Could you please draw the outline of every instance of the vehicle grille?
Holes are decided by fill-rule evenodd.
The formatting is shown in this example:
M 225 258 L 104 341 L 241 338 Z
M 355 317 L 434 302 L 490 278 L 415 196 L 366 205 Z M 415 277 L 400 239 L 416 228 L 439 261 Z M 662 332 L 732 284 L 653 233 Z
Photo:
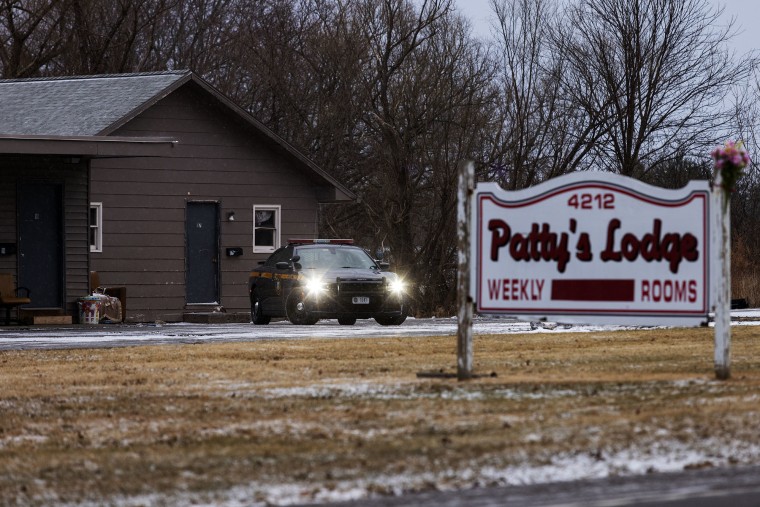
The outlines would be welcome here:
M 348 294 L 357 295 L 362 295 L 385 294 L 385 285 L 380 280 L 376 281 L 370 281 L 342 280 L 337 283 L 338 291 L 340 295 Z

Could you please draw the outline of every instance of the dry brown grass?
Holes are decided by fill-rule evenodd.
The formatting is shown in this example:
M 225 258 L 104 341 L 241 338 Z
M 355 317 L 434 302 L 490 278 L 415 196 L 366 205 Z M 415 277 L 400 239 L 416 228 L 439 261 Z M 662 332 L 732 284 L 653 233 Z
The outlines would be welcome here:
M 760 305 L 760 266 L 758 262 L 756 251 L 748 244 L 744 238 L 738 237 L 732 246 L 731 265 L 731 273 L 732 297 L 746 299 L 750 307 L 754 308 Z
M 467 381 L 416 378 L 417 371 L 454 371 L 456 341 L 451 337 L 264 342 L 127 348 L 123 349 L 1 352 L 0 361 L 0 503 L 12 505 L 91 501 L 105 505 L 116 498 L 155 493 L 212 499 L 242 485 L 252 501 L 267 501 L 266 485 L 296 482 L 328 489 L 344 481 L 367 481 L 366 488 L 383 493 L 387 487 L 371 478 L 533 464 L 548 463 L 557 456 L 589 455 L 599 458 L 630 448 L 647 448 L 671 441 L 694 446 L 708 439 L 760 445 L 760 327 L 734 328 L 732 379 L 723 383 L 712 379 L 712 331 L 707 329 L 494 336 L 475 337 L 475 371 L 496 376 Z

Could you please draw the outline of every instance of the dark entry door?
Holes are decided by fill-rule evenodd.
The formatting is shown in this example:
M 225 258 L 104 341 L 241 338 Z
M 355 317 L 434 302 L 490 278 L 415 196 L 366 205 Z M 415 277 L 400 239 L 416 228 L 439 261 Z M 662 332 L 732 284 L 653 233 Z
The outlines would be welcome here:
M 19 285 L 29 288 L 32 301 L 30 307 L 41 308 L 61 308 L 63 304 L 63 234 L 62 211 L 62 187 L 58 184 L 19 184 L 17 195 L 18 229 L 18 245 Z
M 219 236 L 218 207 L 217 203 L 199 202 L 187 202 L 186 225 L 187 258 L 186 267 L 186 303 L 193 304 L 215 303 L 219 302 L 218 293 L 218 264 Z

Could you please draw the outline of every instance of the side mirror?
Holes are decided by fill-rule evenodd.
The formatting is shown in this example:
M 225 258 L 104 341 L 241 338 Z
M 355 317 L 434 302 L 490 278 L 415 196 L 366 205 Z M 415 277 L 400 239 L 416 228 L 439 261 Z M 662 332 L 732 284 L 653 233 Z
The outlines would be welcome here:
M 300 260 L 300 255 L 294 255 L 291 259 L 292 262 L 294 263 L 298 263 Z
M 277 262 L 275 266 L 277 270 L 287 270 L 291 269 L 291 265 L 290 263 L 285 261 L 280 261 L 282 262 Z

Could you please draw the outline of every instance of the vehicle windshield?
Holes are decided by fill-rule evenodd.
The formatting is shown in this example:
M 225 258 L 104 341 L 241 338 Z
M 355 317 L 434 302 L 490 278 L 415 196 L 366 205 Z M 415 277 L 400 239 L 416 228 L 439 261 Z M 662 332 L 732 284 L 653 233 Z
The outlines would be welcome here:
M 342 248 L 327 246 L 318 248 L 307 248 L 299 249 L 297 253 L 300 257 L 298 262 L 302 269 L 345 269 L 349 268 L 358 269 L 378 269 L 377 265 L 371 257 L 364 251 L 358 248 Z

